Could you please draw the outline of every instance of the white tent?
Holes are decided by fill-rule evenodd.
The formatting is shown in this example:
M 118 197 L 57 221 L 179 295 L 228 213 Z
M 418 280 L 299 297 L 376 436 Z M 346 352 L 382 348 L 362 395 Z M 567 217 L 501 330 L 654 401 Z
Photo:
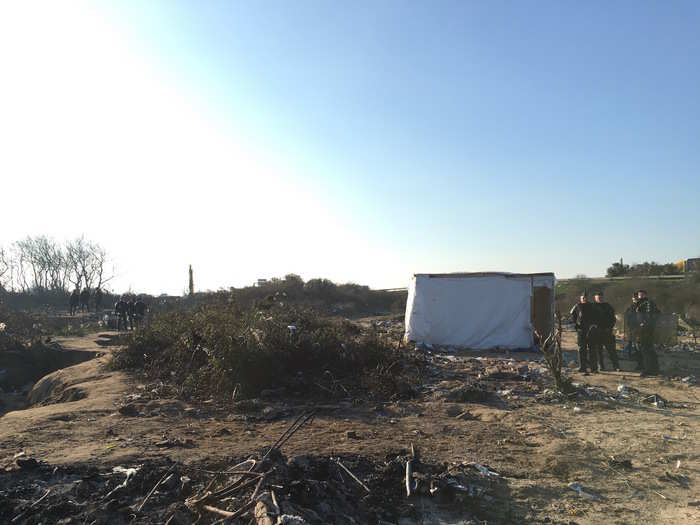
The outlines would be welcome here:
M 475 349 L 527 349 L 533 347 L 533 332 L 535 328 L 542 334 L 550 334 L 554 320 L 554 294 L 555 278 L 553 273 L 521 274 L 490 272 L 484 273 L 415 274 L 409 286 L 405 318 L 406 338 L 410 341 Z

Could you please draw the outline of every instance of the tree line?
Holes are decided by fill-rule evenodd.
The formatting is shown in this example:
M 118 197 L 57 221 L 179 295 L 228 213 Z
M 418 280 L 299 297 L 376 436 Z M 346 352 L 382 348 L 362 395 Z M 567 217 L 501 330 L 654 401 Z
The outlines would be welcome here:
M 646 262 L 629 265 L 621 262 L 615 262 L 607 269 L 606 276 L 609 277 L 636 276 L 649 276 L 672 275 L 683 274 L 682 269 L 674 263 L 667 263 L 661 264 L 653 262 Z
M 99 243 L 88 240 L 84 236 L 61 243 L 47 236 L 41 235 L 27 237 L 12 243 L 6 247 L 0 246 L 0 291 L 20 293 L 49 292 L 67 292 L 72 289 L 87 289 L 92 290 L 103 287 L 113 276 L 113 271 L 109 267 L 109 260 L 107 252 Z

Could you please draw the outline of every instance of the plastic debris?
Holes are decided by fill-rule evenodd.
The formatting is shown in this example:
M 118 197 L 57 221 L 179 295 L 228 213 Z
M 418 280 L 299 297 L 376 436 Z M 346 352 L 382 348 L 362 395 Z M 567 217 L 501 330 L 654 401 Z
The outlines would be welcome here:
M 468 463 L 467 466 L 471 466 L 477 470 L 483 475 L 487 477 L 501 477 L 499 476 L 501 475 L 496 472 L 489 469 L 488 467 L 481 464 L 475 463 Z
M 104 497 L 107 499 L 113 494 L 126 486 L 139 470 L 139 467 L 134 467 L 128 468 L 117 466 L 112 469 L 113 473 L 117 474 L 121 473 L 126 475 L 125 480 L 121 484 L 117 486 Z
M 578 493 L 579 497 L 580 497 L 594 501 L 598 501 L 602 499 L 601 496 L 588 491 L 584 490 L 582 485 L 578 482 L 569 483 L 568 487 L 574 491 Z

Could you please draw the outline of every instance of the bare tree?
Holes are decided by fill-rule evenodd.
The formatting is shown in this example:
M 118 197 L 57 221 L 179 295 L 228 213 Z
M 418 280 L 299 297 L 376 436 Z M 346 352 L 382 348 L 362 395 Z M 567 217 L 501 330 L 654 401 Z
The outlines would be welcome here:
M 111 279 L 112 275 L 107 275 L 107 270 L 108 258 L 106 250 L 99 244 L 87 240 L 83 237 L 79 237 L 72 241 L 67 242 L 65 246 L 65 264 L 68 270 L 66 279 L 70 282 L 77 288 L 84 287 L 88 289 L 99 288 Z
M 12 275 L 11 270 L 11 263 L 9 254 L 4 248 L 0 247 L 0 290 L 6 290 L 9 283 L 10 284 Z

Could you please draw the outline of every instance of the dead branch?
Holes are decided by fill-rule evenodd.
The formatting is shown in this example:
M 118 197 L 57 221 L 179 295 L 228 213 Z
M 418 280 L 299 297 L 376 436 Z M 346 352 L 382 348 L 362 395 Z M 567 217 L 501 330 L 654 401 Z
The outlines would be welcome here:
M 340 467 L 354 480 L 365 490 L 369 493 L 371 493 L 371 490 L 358 478 L 346 467 L 343 465 L 339 458 L 335 458 L 335 461 L 339 467 Z

